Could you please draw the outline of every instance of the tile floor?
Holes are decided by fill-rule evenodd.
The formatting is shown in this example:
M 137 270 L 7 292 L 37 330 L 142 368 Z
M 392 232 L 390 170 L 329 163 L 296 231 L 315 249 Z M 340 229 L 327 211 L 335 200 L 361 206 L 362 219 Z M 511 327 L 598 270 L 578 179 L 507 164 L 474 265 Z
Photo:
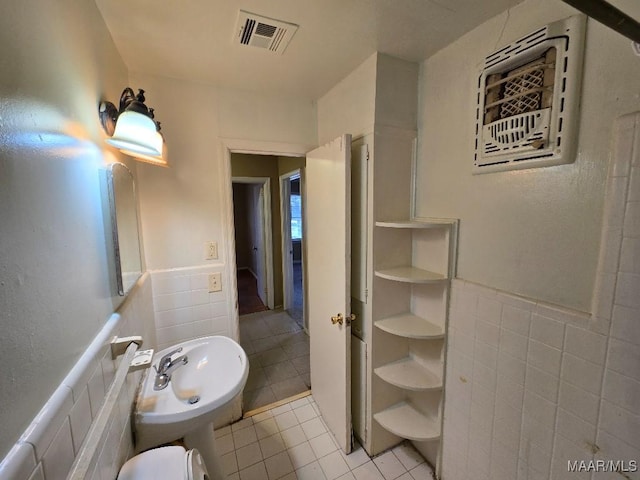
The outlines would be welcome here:
M 371 460 L 360 445 L 349 455 L 345 455 L 337 446 L 334 439 L 327 429 L 312 396 L 307 396 L 240 421 L 216 431 L 217 447 L 222 459 L 223 468 L 231 480 L 336 480 L 431 480 L 433 476 L 431 468 L 407 441 Z
M 252 410 L 306 391 L 310 388 L 309 345 L 309 337 L 286 312 L 279 310 L 240 316 L 240 342 L 249 358 L 249 376 L 243 394 L 245 412 Z

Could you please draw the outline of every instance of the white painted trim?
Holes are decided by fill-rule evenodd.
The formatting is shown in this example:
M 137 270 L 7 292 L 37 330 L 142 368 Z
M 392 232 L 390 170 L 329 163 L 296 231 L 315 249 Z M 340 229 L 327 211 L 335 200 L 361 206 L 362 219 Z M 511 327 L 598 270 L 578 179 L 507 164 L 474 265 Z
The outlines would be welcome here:
M 266 278 L 267 292 L 267 305 L 270 309 L 274 309 L 275 304 L 274 297 L 274 282 L 273 259 L 273 242 L 272 225 L 271 202 L 271 179 L 268 177 L 231 177 L 231 183 L 263 185 L 264 191 L 263 211 L 262 215 L 264 241 L 263 252 Z M 255 272 L 251 273 L 257 278 Z
M 280 202 L 281 222 L 282 254 L 283 288 L 283 306 L 285 310 L 289 309 L 292 305 L 293 290 L 292 263 L 292 257 L 288 251 L 288 247 L 291 243 L 291 248 L 293 248 L 290 228 L 286 228 L 285 224 L 285 220 L 290 218 L 290 209 L 289 205 L 291 196 L 290 181 L 292 177 L 296 176 L 301 179 L 301 170 L 300 168 L 279 176 L 280 184 Z
M 245 153 L 284 156 L 304 157 L 308 151 L 316 147 L 312 145 L 294 144 L 278 142 L 269 142 L 241 139 L 220 138 L 221 159 L 223 158 L 221 185 L 221 198 L 224 212 L 223 227 L 226 234 L 224 241 L 225 247 L 225 260 L 229 268 L 230 277 L 228 283 L 232 289 L 230 297 L 231 306 L 230 330 L 234 339 L 239 340 L 239 320 L 237 294 L 237 284 L 235 258 L 236 253 L 235 244 L 235 230 L 233 220 L 233 205 L 231 175 L 231 153 Z

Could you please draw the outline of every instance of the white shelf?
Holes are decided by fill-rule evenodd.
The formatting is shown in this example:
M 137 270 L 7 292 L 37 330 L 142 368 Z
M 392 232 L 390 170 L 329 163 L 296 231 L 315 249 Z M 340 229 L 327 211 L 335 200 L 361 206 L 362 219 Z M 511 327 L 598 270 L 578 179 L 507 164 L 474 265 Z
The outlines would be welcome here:
M 430 370 L 410 357 L 407 357 L 398 361 L 384 365 L 374 369 L 374 373 L 383 380 L 397 387 L 409 390 L 416 391 L 438 390 L 442 388 L 442 376 L 435 373 Z
M 426 441 L 440 439 L 440 432 L 439 421 L 434 421 L 419 412 L 406 402 L 401 402 L 390 407 L 378 413 L 374 414 L 374 419 L 384 428 L 388 431 L 400 437 L 416 441 Z
M 439 283 L 447 280 L 447 277 L 441 274 L 409 266 L 404 266 L 374 271 L 375 275 L 381 278 L 401 282 L 417 284 Z
M 398 315 L 385 318 L 374 322 L 375 326 L 388 333 L 403 337 L 417 339 L 438 339 L 444 337 L 444 327 L 433 323 L 425 319 L 409 313 L 405 313 Z
M 399 220 L 395 221 L 376 221 L 375 225 L 379 227 L 393 228 L 404 229 L 419 229 L 442 228 L 449 227 L 452 223 L 449 221 L 428 221 L 430 222 L 411 220 Z

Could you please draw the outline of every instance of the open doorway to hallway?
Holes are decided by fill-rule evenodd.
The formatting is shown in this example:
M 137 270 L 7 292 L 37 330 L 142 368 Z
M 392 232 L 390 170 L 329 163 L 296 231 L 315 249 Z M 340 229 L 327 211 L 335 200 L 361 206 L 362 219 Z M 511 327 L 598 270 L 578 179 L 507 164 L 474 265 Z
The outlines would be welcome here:
M 310 389 L 309 337 L 304 328 L 304 290 L 302 240 L 303 231 L 302 224 L 303 186 L 305 157 L 283 157 L 232 152 L 230 156 L 235 236 L 240 343 L 249 357 L 250 371 L 243 395 L 243 411 L 248 412 L 306 391 Z
M 274 307 L 273 280 L 271 260 L 272 256 L 271 214 L 269 206 L 270 186 L 270 179 L 261 177 L 234 177 L 232 181 L 234 210 L 234 221 L 236 252 L 237 289 L 239 314 L 242 315 L 267 310 Z

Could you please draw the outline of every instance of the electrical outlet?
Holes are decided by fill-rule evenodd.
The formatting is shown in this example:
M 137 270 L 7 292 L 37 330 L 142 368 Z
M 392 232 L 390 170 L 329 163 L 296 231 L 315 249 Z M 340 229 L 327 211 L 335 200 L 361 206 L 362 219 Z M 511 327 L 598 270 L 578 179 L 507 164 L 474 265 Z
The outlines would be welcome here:
M 218 251 L 217 242 L 213 241 L 207 241 L 209 242 L 205 242 L 204 246 L 205 250 L 205 259 L 207 260 L 211 260 L 218 259 Z
M 221 274 L 220 272 L 217 272 L 209 274 L 208 280 L 209 288 L 209 293 L 218 292 L 222 291 Z

